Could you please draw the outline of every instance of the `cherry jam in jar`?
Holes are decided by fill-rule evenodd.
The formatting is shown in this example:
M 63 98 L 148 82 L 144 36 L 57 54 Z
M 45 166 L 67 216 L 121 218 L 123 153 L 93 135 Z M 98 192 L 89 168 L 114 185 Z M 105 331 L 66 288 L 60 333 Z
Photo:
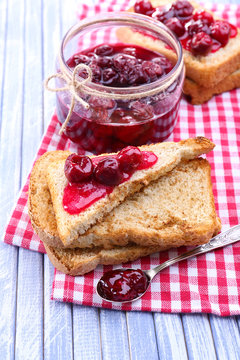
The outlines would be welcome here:
M 99 15 L 92 19 L 83 20 L 68 31 L 63 40 L 57 64 L 57 71 L 67 73 L 70 79 L 76 66 L 83 64 L 91 69 L 91 78 L 82 86 L 77 89 L 79 97 L 88 104 L 88 108 L 84 107 L 82 103 L 76 100 L 69 120 L 64 131 L 65 135 L 82 149 L 97 154 L 104 152 L 115 152 L 129 145 L 138 146 L 149 143 L 162 141 L 169 137 L 177 122 L 179 103 L 181 96 L 184 77 L 184 69 L 181 45 L 171 31 L 164 25 L 154 19 L 138 14 L 118 12 Z M 126 35 L 129 30 L 133 37 L 140 31 L 163 42 L 164 47 L 169 47 L 177 54 L 177 62 L 174 63 L 163 54 L 143 47 Z M 64 123 L 69 113 L 73 94 L 68 90 L 57 92 L 57 114 L 60 125 Z M 77 69 L 77 80 L 82 81 L 88 77 L 87 69 Z M 56 78 L 56 84 L 59 89 L 67 85 L 61 78 Z M 84 45 L 91 43 L 91 47 Z

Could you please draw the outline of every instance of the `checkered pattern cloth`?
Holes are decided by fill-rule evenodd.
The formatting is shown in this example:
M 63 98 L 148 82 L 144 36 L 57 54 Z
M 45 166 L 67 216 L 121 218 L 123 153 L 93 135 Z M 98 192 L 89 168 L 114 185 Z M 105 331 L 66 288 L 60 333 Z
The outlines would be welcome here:
M 104 272 L 119 266 L 98 266 L 95 271 L 80 277 L 71 277 L 55 271 L 52 294 L 54 300 L 121 310 L 132 310 L 174 312 L 201 312 L 212 313 L 224 316 L 240 314 L 240 242 L 229 246 L 174 265 L 166 269 L 156 276 L 149 290 L 143 298 L 131 304 L 114 305 L 101 300 L 95 292 L 97 282 Z M 168 140 L 178 141 L 185 138 L 199 136 L 205 136 L 213 140 L 217 147 L 207 157 L 212 167 L 212 181 L 217 211 L 222 221 L 223 230 L 240 223 L 240 88 L 215 97 L 202 106 L 191 106 L 185 99 L 181 99 L 179 120 L 173 133 Z M 4 239 L 6 243 L 45 253 L 44 247 L 39 239 L 33 232 L 27 212 L 27 201 L 28 179 L 20 194 L 9 221 Z M 37 158 L 48 150 L 64 149 L 76 150 L 75 145 L 62 136 L 58 135 L 59 126 L 56 116 L 54 115 L 44 136 L 38 152 Z M 154 254 L 124 265 L 126 267 L 149 269 L 187 250 L 182 248 Z M 102 1 L 92 9 L 83 4 L 79 10 L 79 18 L 93 15 L 97 12 L 119 10 L 127 8 L 130 4 L 114 0 Z M 216 11 L 217 15 L 226 19 L 240 27 L 240 6 L 234 5 L 219 5 L 209 6 L 205 5 L 210 9 Z

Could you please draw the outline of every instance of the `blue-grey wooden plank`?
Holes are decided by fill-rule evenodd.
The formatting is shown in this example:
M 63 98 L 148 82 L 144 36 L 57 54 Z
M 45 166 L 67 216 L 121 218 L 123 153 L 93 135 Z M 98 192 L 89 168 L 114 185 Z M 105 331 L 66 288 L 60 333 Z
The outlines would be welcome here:
M 7 12 L 3 11 L 2 16 L 3 24 L 5 24 L 4 17 L 7 13 L 7 20 L 6 33 L 1 33 L 2 41 L 4 38 L 3 51 L 4 60 L 1 55 L 1 61 L 3 61 L 3 75 L 1 84 L 3 92 L 1 99 L 2 103 L 1 110 L 0 167 L 1 180 L 0 193 L 0 214 L 1 236 L 20 186 L 21 162 L 21 138 L 22 114 L 22 98 L 23 92 L 22 85 L 23 81 L 24 49 L 23 14 L 21 4 L 16 4 L 14 0 L 5 2 L 0 3 L 4 10 L 6 3 L 8 7 Z M 11 359 L 14 357 L 15 345 L 15 326 L 16 304 L 17 272 L 18 249 L 4 244 L 0 245 L 1 264 L 0 289 L 0 300 L 1 304 L 0 309 L 1 324 L 0 330 L 1 336 L 0 357 L 6 359 Z
M 54 270 L 53 266 L 47 256 L 48 255 L 44 255 L 44 326 L 44 360 L 51 360 L 55 359 L 60 360 L 69 360 L 73 359 L 72 327 L 72 305 L 68 303 L 63 303 L 51 300 L 52 284 L 54 274 Z
M 16 248 L 0 242 L 0 320 L 0 358 L 6 360 L 11 360 L 14 358 L 15 336 L 15 321 L 16 299 L 17 268 L 17 256 L 18 252 Z M 1 217 L 1 212 L 0 213 L 0 219 Z M 0 195 L 1 197 L 1 190 Z
M 100 333 L 99 314 L 99 310 L 96 308 L 74 305 L 73 308 L 73 321 L 74 357 L 76 359 L 83 360 L 87 359 L 90 360 L 101 360 L 101 346 Z
M 42 58 L 43 64 L 43 79 L 45 79 L 50 75 L 55 72 L 55 66 L 57 53 L 60 45 L 61 39 L 61 28 L 62 14 L 60 10 L 60 4 L 63 1 L 53 1 L 43 0 L 43 17 L 42 22 L 43 40 L 43 54 Z M 45 130 L 50 121 L 55 107 L 55 94 L 45 90 L 43 92 L 43 104 L 44 126 Z
M 153 318 L 153 314 L 148 312 L 126 312 L 128 331 L 131 360 L 136 360 L 140 359 L 145 360 L 157 360 L 159 359 L 156 339 L 154 322 Z
M 158 345 L 159 356 L 161 360 L 169 360 L 167 359 L 176 360 L 187 360 L 188 358 L 183 329 L 181 318 L 180 314 L 154 313 L 154 320 L 155 324 L 157 341 Z
M 17 313 L 16 320 L 16 334 L 15 357 L 16 360 L 29 359 L 43 359 L 43 286 L 42 281 L 43 277 L 42 254 L 36 253 L 20 248 L 19 252 L 18 275 Z
M 236 317 L 230 317 L 222 318 L 214 315 L 210 315 L 209 317 L 212 330 L 215 347 L 218 359 L 225 360 L 240 360 L 240 335 Z
M 101 310 L 100 313 L 101 335 L 102 349 L 102 356 L 103 360 L 117 360 L 122 359 L 126 360 L 130 359 L 129 349 L 128 334 L 127 328 L 126 317 L 125 312 L 123 312 L 112 310 Z
M 24 9 L 24 60 L 23 94 L 22 102 L 23 110 L 23 124 L 21 133 L 22 137 L 22 160 L 21 183 L 25 182 L 29 170 L 35 156 L 36 150 L 41 138 L 42 120 L 42 67 L 41 58 L 42 54 L 41 43 L 41 0 L 34 1 L 26 0 L 22 5 Z M 37 253 L 20 249 L 19 251 L 18 274 L 17 312 L 16 331 L 15 359 L 23 359 L 43 358 L 43 255 Z
M 25 31 L 24 52 L 25 56 L 24 79 L 23 110 L 22 146 L 22 179 L 24 182 L 30 170 L 42 137 L 43 127 L 43 112 L 42 108 L 43 96 L 42 73 L 43 69 L 42 60 L 43 49 L 42 38 L 42 23 L 41 18 L 42 4 L 42 0 L 25 0 Z
M 188 354 L 190 360 L 203 360 L 207 359 L 212 360 L 216 359 L 216 354 L 210 326 L 208 318 L 208 315 L 204 314 L 183 314 L 182 317 L 183 324 Z
M 4 0 L 0 2 L 0 32 L 1 36 L 0 37 L 0 62 L 1 66 L 0 67 L 0 132 L 1 130 L 1 113 L 3 98 L 4 81 L 5 79 L 4 74 L 5 70 L 6 52 L 6 44 L 7 24 L 7 9 L 8 9 L 6 0 L 4 2 Z

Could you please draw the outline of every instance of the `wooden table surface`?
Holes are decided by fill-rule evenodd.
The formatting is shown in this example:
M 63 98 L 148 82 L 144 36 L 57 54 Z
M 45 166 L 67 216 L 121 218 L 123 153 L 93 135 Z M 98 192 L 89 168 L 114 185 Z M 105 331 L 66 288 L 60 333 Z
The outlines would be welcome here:
M 138 360 L 173 359 L 228 359 L 232 360 L 240 359 L 240 317 L 231 317 L 223 318 L 211 315 L 191 314 L 175 314 L 124 312 L 96 309 L 51 301 L 50 296 L 54 270 L 46 255 L 0 243 L 0 359 L 85 359 L 134 359 Z M 76 20 L 75 15 L 78 1 L 74 0 L 63 1 L 59 0 L 0 0 L 0 99 L 1 103 L 0 132 L 0 172 L 1 176 L 0 191 L 0 223 L 2 235 L 13 205 L 31 167 L 42 136 L 49 122 L 55 106 L 55 96 L 43 90 L 42 82 L 54 69 L 55 58 L 61 38 L 66 31 Z M 92 0 L 84 1 L 91 6 Z

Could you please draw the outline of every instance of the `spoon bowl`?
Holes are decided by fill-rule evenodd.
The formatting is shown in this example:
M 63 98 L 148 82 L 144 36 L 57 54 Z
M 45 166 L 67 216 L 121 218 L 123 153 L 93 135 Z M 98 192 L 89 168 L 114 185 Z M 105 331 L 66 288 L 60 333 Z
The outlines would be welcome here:
M 117 303 L 125 303 L 130 301 L 134 301 L 144 295 L 148 288 L 150 283 L 150 279 L 147 271 L 143 271 L 140 269 L 132 269 L 122 268 L 106 272 L 102 277 L 97 284 L 97 288 L 96 290 L 99 296 L 103 298 L 105 301 Z

